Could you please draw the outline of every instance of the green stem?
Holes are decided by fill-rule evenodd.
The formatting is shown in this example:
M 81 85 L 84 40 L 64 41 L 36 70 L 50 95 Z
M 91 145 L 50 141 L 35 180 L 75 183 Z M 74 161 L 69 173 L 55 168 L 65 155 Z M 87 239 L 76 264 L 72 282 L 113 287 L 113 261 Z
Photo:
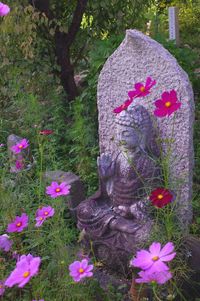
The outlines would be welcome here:
M 173 285 L 177 291 L 178 295 L 179 294 L 183 301 L 189 301 L 185 299 L 185 298 L 179 289 L 176 285 L 174 281 L 171 280 L 171 281 Z
M 156 298 L 156 300 L 161 301 L 162 301 L 158 296 L 156 292 L 156 288 L 154 284 L 152 287 L 153 289 L 153 293 Z
M 43 141 L 40 141 L 40 138 L 38 137 L 39 152 L 40 158 L 40 163 L 39 178 L 39 183 L 38 196 L 40 200 L 42 187 L 42 182 L 43 166 L 43 160 L 44 148 Z

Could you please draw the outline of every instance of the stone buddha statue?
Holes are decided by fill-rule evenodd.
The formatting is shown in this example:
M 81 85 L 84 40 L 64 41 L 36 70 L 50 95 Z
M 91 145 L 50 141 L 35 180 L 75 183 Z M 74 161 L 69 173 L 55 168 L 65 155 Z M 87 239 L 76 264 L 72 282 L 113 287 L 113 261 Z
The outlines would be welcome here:
M 102 153 L 97 160 L 99 175 L 99 190 L 92 196 L 79 204 L 77 208 L 78 228 L 85 231 L 83 242 L 87 248 L 91 248 L 91 242 L 93 252 L 98 259 L 107 265 L 122 272 L 127 270 L 129 259 L 139 245 L 145 242 L 149 236 L 152 224 L 152 221 L 148 213 L 148 196 L 152 189 L 158 185 L 160 176 L 160 169 L 158 165 L 159 153 L 156 141 L 156 136 L 149 113 L 143 106 L 130 107 L 116 116 L 116 142 L 118 146 L 118 153 L 112 154 L 106 153 Z

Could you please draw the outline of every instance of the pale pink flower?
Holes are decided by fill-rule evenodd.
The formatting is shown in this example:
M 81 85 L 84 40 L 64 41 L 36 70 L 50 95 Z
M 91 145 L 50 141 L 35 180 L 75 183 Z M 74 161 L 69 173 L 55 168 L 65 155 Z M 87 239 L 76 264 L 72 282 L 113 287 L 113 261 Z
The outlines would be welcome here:
M 30 254 L 26 255 L 22 255 L 19 260 L 16 264 L 16 268 L 14 269 L 6 280 L 5 282 L 5 286 L 12 287 L 17 284 L 19 288 L 21 288 L 25 286 L 30 280 L 30 279 L 38 273 L 40 264 L 41 262 L 41 258 L 39 257 L 34 257 Z
M 27 139 L 23 139 L 20 141 L 15 145 L 14 145 L 10 148 L 12 152 L 16 154 L 20 153 L 23 149 L 26 149 L 29 145 L 29 141 Z
M 38 227 L 40 227 L 46 219 L 47 219 L 53 216 L 55 212 L 54 208 L 50 207 L 52 206 L 46 206 L 48 207 L 43 207 L 38 209 L 36 212 L 36 218 L 35 218 L 37 223 L 36 224 L 35 226 Z
M 149 251 L 145 250 L 141 250 L 136 253 L 136 257 L 132 259 L 130 263 L 132 266 L 140 268 L 144 270 L 148 270 L 149 273 L 167 271 L 169 270 L 169 267 L 163 262 L 168 262 L 172 260 L 175 257 L 176 253 L 172 251 L 174 251 L 174 246 L 172 242 L 168 242 L 161 250 L 161 244 L 157 242 L 153 242 L 149 248 Z
M 0 236 L 0 249 L 1 249 L 6 252 L 8 252 L 10 250 L 13 243 L 13 241 L 8 238 L 10 237 L 6 234 L 4 234 Z
M 51 198 L 55 198 L 63 195 L 68 195 L 70 192 L 70 188 L 72 187 L 65 182 L 61 182 L 63 183 L 59 184 L 56 182 L 52 182 L 50 186 L 46 187 L 46 194 L 50 195 Z
M 149 273 L 147 269 L 146 271 L 142 271 L 137 274 L 142 278 L 139 278 L 135 279 L 135 282 L 138 283 L 154 283 L 163 284 L 168 281 L 168 280 L 172 278 L 172 275 L 170 271 L 165 271 L 150 273 Z
M 86 259 L 81 260 L 83 261 L 76 261 L 69 265 L 70 276 L 72 277 L 75 282 L 78 282 L 82 280 L 83 278 L 88 277 L 92 277 L 93 275 L 92 271 L 94 267 L 91 263 L 91 265 L 88 264 L 88 260 Z
M 0 3 L 0 16 L 4 16 L 7 15 L 10 11 L 10 7 L 7 5 L 1 2 Z
M 2 143 L 1 145 L 0 143 L 0 148 L 4 147 L 6 145 Z
M 12 232 L 22 232 L 28 225 L 28 220 L 29 220 L 28 216 L 24 213 L 20 216 L 16 216 L 14 220 L 9 224 L 8 223 L 7 232 L 11 233 Z

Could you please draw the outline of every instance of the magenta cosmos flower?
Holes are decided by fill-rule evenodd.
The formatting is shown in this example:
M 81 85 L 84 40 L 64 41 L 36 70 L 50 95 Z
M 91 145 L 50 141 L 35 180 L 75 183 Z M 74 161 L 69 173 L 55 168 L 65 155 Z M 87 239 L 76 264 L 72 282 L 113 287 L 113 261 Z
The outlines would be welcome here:
M 40 227 L 46 219 L 47 219 L 53 216 L 55 212 L 54 208 L 50 207 L 52 206 L 46 206 L 48 207 L 43 207 L 38 209 L 36 212 L 36 225 L 34 226 L 39 227 Z
M 46 194 L 50 195 L 51 198 L 55 198 L 63 195 L 68 195 L 70 192 L 70 188 L 72 187 L 65 182 L 61 182 L 63 183 L 59 184 L 56 182 L 52 182 L 50 186 L 46 187 Z
M 0 281 L 0 296 L 4 296 L 3 295 L 5 291 L 4 281 Z
M 132 101 L 133 98 L 139 97 L 142 97 L 147 95 L 150 94 L 150 91 L 152 87 L 156 84 L 156 81 L 151 79 L 151 77 L 149 77 L 146 79 L 146 83 L 144 84 L 140 82 L 136 83 L 134 86 L 135 89 L 128 92 L 128 95 Z
M 28 225 L 28 220 L 29 220 L 28 216 L 24 213 L 20 216 L 16 216 L 14 220 L 9 224 L 8 223 L 7 232 L 11 233 L 12 232 L 22 232 Z
M 30 280 L 30 279 L 38 273 L 40 264 L 41 262 L 41 258 L 39 257 L 34 257 L 30 254 L 26 255 L 22 255 L 16 265 L 16 268 L 11 272 L 10 276 L 6 279 L 5 284 L 5 286 L 11 287 L 15 285 L 19 285 L 17 286 L 21 288 L 24 287 Z
M 138 283 L 154 283 L 163 284 L 168 281 L 168 280 L 172 278 L 172 275 L 170 271 L 165 271 L 150 273 L 147 271 L 142 271 L 137 274 L 142 278 L 139 278 L 135 279 L 135 282 Z
M 165 207 L 165 206 L 173 201 L 175 197 L 174 196 L 168 189 L 162 188 L 156 188 L 156 189 L 152 191 L 150 196 L 149 198 L 153 205 L 159 208 Z
M 93 275 L 92 271 L 94 267 L 91 263 L 91 265 L 88 264 L 88 260 L 86 259 L 81 260 L 83 261 L 76 261 L 69 265 L 70 276 L 72 277 L 75 282 L 78 282 L 82 280 L 83 278 L 88 277 L 92 277 Z
M 6 252 L 8 252 L 10 250 L 13 243 L 13 241 L 8 238 L 10 237 L 6 234 L 4 234 L 0 236 L 0 249 Z
M 129 99 L 127 100 L 123 103 L 123 104 L 118 107 L 117 107 L 112 111 L 117 114 L 123 111 L 124 110 L 126 110 L 132 102 L 133 101 Z
M 15 145 L 14 145 L 10 148 L 12 152 L 16 154 L 20 153 L 23 149 L 26 149 L 29 145 L 29 141 L 26 139 L 22 139 L 20 142 Z
M 164 92 L 161 97 L 161 99 L 156 100 L 155 103 L 156 108 L 154 112 L 154 115 L 158 117 L 162 117 L 169 116 L 180 108 L 181 104 L 179 101 L 178 103 L 177 94 L 175 90 L 171 90 L 170 92 Z
M 132 266 L 140 268 L 144 270 L 148 270 L 149 273 L 167 271 L 169 270 L 169 267 L 163 262 L 168 262 L 172 260 L 175 256 L 176 254 L 174 251 L 174 246 L 172 242 L 168 242 L 161 250 L 161 244 L 157 242 L 153 242 L 149 248 L 149 251 L 143 250 L 141 250 L 136 253 L 136 257 L 132 259 L 130 263 Z
M 7 5 L 1 2 L 0 3 L 0 16 L 4 16 L 7 15 L 10 11 L 10 7 Z

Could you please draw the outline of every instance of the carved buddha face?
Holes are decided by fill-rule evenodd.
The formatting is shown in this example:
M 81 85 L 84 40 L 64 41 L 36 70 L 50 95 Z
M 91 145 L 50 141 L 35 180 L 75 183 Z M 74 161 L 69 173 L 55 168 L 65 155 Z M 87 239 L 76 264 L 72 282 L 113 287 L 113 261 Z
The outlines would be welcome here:
M 127 127 L 118 125 L 117 128 L 117 140 L 119 144 L 123 148 L 133 151 L 140 145 L 141 141 L 141 133 L 136 129 L 132 127 L 126 126 Z

